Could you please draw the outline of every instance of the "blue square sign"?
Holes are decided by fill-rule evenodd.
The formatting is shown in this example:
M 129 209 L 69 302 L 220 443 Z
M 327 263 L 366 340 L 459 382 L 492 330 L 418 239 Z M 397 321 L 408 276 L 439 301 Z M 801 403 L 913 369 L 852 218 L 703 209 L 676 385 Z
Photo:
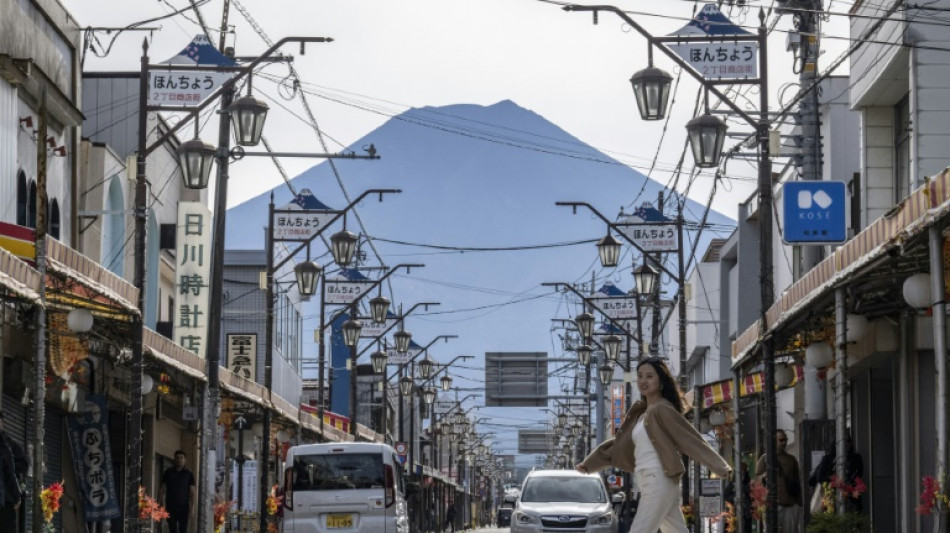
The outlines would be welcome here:
M 837 181 L 797 181 L 786 183 L 783 187 L 783 204 L 784 218 L 783 239 L 786 244 L 832 244 L 846 242 L 846 202 L 845 183 Z

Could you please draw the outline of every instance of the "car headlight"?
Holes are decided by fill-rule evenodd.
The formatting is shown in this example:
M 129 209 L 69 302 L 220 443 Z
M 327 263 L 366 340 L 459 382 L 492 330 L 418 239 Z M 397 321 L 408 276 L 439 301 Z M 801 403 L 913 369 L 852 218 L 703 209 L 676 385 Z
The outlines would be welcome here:
M 528 514 L 521 511 L 516 511 L 513 516 L 513 520 L 520 524 L 536 524 L 540 522 L 538 518 Z
M 590 518 L 590 525 L 609 525 L 613 523 L 614 517 L 612 511 L 601 515 Z

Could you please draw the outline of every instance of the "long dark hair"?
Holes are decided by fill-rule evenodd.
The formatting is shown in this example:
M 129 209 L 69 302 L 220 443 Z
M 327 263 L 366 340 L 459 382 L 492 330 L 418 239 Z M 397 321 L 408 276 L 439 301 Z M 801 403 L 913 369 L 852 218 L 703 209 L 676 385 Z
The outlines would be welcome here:
M 637 370 L 647 364 L 653 367 L 659 378 L 661 396 L 672 404 L 676 408 L 677 412 L 684 413 L 688 407 L 681 391 L 671 372 L 665 362 L 660 357 L 651 357 L 641 361 L 637 366 Z

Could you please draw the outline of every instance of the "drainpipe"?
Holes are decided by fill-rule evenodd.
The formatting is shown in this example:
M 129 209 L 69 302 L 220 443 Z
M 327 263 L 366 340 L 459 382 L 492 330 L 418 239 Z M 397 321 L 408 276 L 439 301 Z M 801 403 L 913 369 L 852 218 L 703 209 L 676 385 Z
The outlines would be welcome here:
M 945 484 L 948 474 L 948 465 L 950 465 L 950 447 L 948 447 L 948 418 L 950 418 L 950 408 L 947 404 L 950 399 L 948 392 L 948 375 L 946 325 L 946 304 L 944 300 L 945 289 L 944 274 L 942 225 L 935 223 L 929 230 L 929 244 L 931 289 L 933 304 L 932 308 L 933 320 L 934 351 L 936 375 L 936 414 L 935 426 L 937 442 L 936 457 L 936 478 Z M 947 533 L 948 516 L 946 512 L 937 513 L 934 528 L 935 533 Z

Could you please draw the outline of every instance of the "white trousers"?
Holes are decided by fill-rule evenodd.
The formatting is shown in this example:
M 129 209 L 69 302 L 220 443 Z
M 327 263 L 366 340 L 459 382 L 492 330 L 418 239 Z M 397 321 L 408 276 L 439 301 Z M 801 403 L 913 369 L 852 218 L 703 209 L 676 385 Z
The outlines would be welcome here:
M 660 533 L 688 533 L 681 507 L 681 496 L 680 477 L 669 478 L 659 469 L 650 469 L 635 471 L 635 478 L 640 491 L 640 498 L 636 515 L 629 533 L 656 533 L 659 529 Z

